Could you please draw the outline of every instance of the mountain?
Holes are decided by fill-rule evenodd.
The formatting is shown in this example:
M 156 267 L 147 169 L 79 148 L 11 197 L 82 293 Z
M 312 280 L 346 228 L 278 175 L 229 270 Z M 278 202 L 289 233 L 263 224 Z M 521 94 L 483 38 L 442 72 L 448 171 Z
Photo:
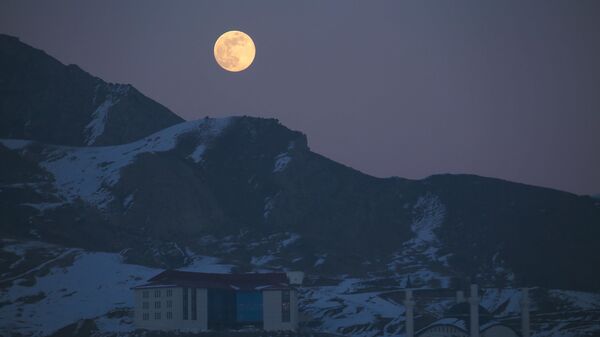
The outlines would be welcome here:
M 2 140 L 7 184 L 3 189 L 4 213 L 12 217 L 6 233 L 25 235 L 32 230 L 59 243 L 86 248 L 112 251 L 131 248 L 133 238 L 176 243 L 183 246 L 196 247 L 198 238 L 207 235 L 236 235 L 242 231 L 253 239 L 281 232 L 297 233 L 306 244 L 294 253 L 303 258 L 296 267 L 310 270 L 321 255 L 329 256 L 322 268 L 332 273 L 358 274 L 392 268 L 393 256 L 406 254 L 408 248 L 403 246 L 411 240 L 415 255 L 420 246 L 429 249 L 423 257 L 430 263 L 439 263 L 457 278 L 475 278 L 481 281 L 587 290 L 600 290 L 598 272 L 589 266 L 600 264 L 600 257 L 594 253 L 600 230 L 600 208 L 594 199 L 553 190 L 470 175 L 440 175 L 417 181 L 395 178 L 382 179 L 369 176 L 320 156 L 309 149 L 304 135 L 286 128 L 276 121 L 247 117 L 235 117 L 224 119 L 206 119 L 178 124 L 132 143 L 106 147 L 67 147 L 26 140 Z M 164 261 L 142 261 L 148 265 L 177 266 Z M 90 235 L 106 238 L 89 243 L 80 239 Z M 251 256 L 251 252 L 240 252 L 236 258 Z M 500 278 L 497 268 L 507 269 Z M 15 172 L 26 177 L 7 177 Z
M 77 146 L 86 145 L 112 145 L 130 142 L 146 136 L 183 120 L 163 106 L 146 97 L 130 85 L 107 83 L 87 73 L 75 65 L 65 66 L 42 51 L 31 47 L 8 35 L 0 34 L 0 120 L 0 138 L 32 139 L 47 143 Z
M 2 89 L 3 128 L 0 144 L 0 271 L 0 334 L 75 335 L 82 325 L 87 331 L 132 332 L 129 287 L 164 268 L 211 271 L 254 271 L 292 269 L 307 271 L 307 283 L 301 291 L 301 303 L 309 331 L 359 336 L 392 335 L 403 333 L 402 291 L 409 281 L 420 297 L 431 300 L 421 308 L 417 323 L 424 324 L 441 315 L 452 303 L 453 289 L 464 288 L 469 281 L 482 284 L 485 308 L 514 321 L 518 314 L 518 292 L 514 287 L 533 287 L 535 331 L 540 334 L 585 336 L 600 332 L 600 326 L 586 322 L 600 319 L 600 255 L 596 254 L 600 228 L 600 202 L 590 197 L 473 175 L 438 175 L 419 180 L 372 177 L 312 152 L 305 134 L 288 129 L 275 120 L 247 116 L 179 122 L 178 116 L 163 125 L 146 125 L 144 133 L 132 140 L 123 123 L 110 121 L 113 113 L 150 122 L 157 112 L 169 119 L 172 113 L 138 93 L 151 108 L 135 104 L 108 111 L 104 130 L 115 130 L 98 136 L 91 145 L 84 130 L 95 110 L 69 110 L 72 105 L 52 109 L 56 115 L 64 116 L 64 139 L 41 127 L 24 133 L 23 116 L 29 116 L 30 124 L 52 127 L 50 109 L 21 91 L 29 80 L 15 72 L 11 78 L 23 77 Z M 61 70 L 45 79 L 49 82 L 61 81 L 61 100 L 48 91 L 48 101 L 80 100 L 78 77 L 95 79 L 79 70 L 74 78 L 63 74 L 66 68 L 41 52 L 23 45 L 16 61 L 34 59 L 41 64 L 52 64 Z M 22 44 L 5 36 L 0 51 L 3 56 Z M 90 303 L 82 310 L 77 303 Z M 36 105 L 39 113 L 28 113 Z

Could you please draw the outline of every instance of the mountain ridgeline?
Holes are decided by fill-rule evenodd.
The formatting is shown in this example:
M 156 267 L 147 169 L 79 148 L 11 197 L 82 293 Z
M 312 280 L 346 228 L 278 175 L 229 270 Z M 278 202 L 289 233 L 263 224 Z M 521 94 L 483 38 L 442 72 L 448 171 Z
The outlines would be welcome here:
M 467 280 L 502 286 L 535 286 L 600 291 L 600 255 L 596 252 L 600 229 L 600 201 L 590 197 L 473 175 L 437 175 L 421 180 L 372 177 L 310 151 L 305 135 L 282 126 L 277 120 L 248 117 L 208 118 L 187 122 L 130 86 L 105 83 L 74 66 L 67 66 L 9 36 L 0 36 L 0 162 L 0 228 L 3 237 L 45 241 L 93 250 L 121 252 L 128 262 L 171 268 L 186 265 L 189 250 L 219 257 L 243 270 L 294 268 L 323 276 L 371 274 L 403 279 L 427 269 L 444 276 L 450 287 Z M 415 285 L 435 285 L 440 279 L 412 276 Z
M 0 34 L 0 120 L 0 138 L 31 139 L 46 143 L 77 146 L 90 145 L 111 145 L 131 142 L 184 120 L 163 106 L 146 97 L 130 85 L 120 85 L 107 83 L 96 77 L 92 76 L 75 65 L 65 66 L 42 51 L 31 47 L 21 42 L 17 38 Z

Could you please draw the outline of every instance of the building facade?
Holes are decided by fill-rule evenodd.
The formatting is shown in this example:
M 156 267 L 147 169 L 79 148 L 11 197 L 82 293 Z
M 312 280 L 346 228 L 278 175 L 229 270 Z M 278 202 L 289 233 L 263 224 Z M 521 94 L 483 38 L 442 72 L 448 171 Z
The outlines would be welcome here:
M 251 327 L 270 331 L 281 330 L 296 330 L 298 326 L 298 316 L 297 287 L 301 284 L 303 277 L 302 272 L 274 273 L 221 274 L 174 271 L 165 271 L 148 280 L 145 284 L 133 288 L 135 299 L 135 324 L 137 328 L 152 330 L 168 330 L 195 331 L 237 329 Z

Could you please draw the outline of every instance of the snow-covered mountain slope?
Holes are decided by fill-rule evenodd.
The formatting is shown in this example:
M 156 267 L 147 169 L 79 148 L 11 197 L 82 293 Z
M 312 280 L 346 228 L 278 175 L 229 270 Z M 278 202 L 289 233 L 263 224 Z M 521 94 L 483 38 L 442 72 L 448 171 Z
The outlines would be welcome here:
M 132 319 L 133 296 L 130 288 L 163 270 L 125 263 L 121 254 L 93 252 L 75 248 L 68 248 L 37 241 L 25 241 L 3 240 L 1 253 L 5 263 L 11 263 L 0 276 L 0 334 L 9 335 L 18 333 L 27 336 L 47 336 L 66 326 L 91 320 L 100 336 L 135 334 Z M 307 284 L 299 290 L 303 329 L 315 332 L 365 337 L 378 336 L 402 336 L 404 332 L 404 307 L 401 303 L 404 289 L 400 278 L 390 281 L 389 287 L 377 287 L 373 285 L 383 280 L 374 277 L 350 278 L 341 275 L 336 279 L 323 280 L 313 274 Z M 532 290 L 532 331 L 535 336 L 591 336 L 600 332 L 600 326 L 591 324 L 588 320 L 600 318 L 600 294 L 536 288 Z M 455 303 L 452 290 L 422 288 L 414 291 L 418 302 L 416 321 L 419 328 L 440 317 Z M 482 306 L 508 324 L 518 325 L 520 291 L 514 289 L 484 288 L 482 294 Z M 198 255 L 188 251 L 191 263 L 183 270 L 210 272 L 227 272 L 236 266 L 224 264 L 217 258 Z M 547 305 L 553 301 L 560 309 L 559 313 Z M 555 321 L 547 320 L 548 316 L 561 317 Z M 292 240 L 298 240 L 297 236 L 291 235 Z M 285 248 L 285 239 L 280 241 Z
M 187 135 L 193 136 L 198 143 L 195 150 L 188 155 L 196 162 L 201 161 L 203 152 L 214 138 L 218 136 L 229 123 L 229 118 L 221 119 L 207 119 L 181 123 L 155 133 L 136 142 L 120 145 L 101 147 L 83 147 L 47 146 L 42 154 L 45 158 L 38 163 L 41 167 L 52 174 L 57 195 L 64 202 L 71 202 L 78 198 L 101 209 L 105 208 L 114 198 L 110 190 L 119 182 L 121 170 L 134 163 L 137 157 L 144 154 L 170 151 L 174 149 L 180 137 Z M 19 151 L 26 151 L 34 142 L 26 140 L 0 140 L 3 145 L 12 150 Z M 132 203 L 133 199 L 126 203 Z
M 156 246 L 169 242 L 202 250 L 199 238 L 212 234 L 222 238 L 248 231 L 254 239 L 288 231 L 302 236 L 304 245 L 298 246 L 294 264 L 299 268 L 334 274 L 348 273 L 357 276 L 384 270 L 388 273 L 412 274 L 416 285 L 450 285 L 458 279 L 474 278 L 492 284 L 509 286 L 518 285 L 557 287 L 582 290 L 600 288 L 599 271 L 584 267 L 600 263 L 600 256 L 593 254 L 600 231 L 600 207 L 592 198 L 477 176 L 434 176 L 418 182 L 396 178 L 380 179 L 365 175 L 311 152 L 304 135 L 286 128 L 276 121 L 247 117 L 233 117 L 224 119 L 207 118 L 178 124 L 131 143 L 104 147 L 67 147 L 24 140 L 0 139 L 0 156 L 6 159 L 5 178 L 0 179 L 0 205 L 8 215 L 5 230 L 7 234 L 51 238 L 59 243 L 91 249 L 119 250 L 132 247 L 128 261 L 157 266 L 180 266 L 184 261 L 183 255 L 167 247 L 168 255 L 155 254 Z M 106 238 L 92 242 L 98 246 L 91 247 L 85 237 L 90 235 Z M 242 248 L 234 259 L 250 260 Z M 557 246 L 568 247 L 568 255 L 561 254 Z M 576 280 L 568 276 L 573 273 L 581 274 Z M 261 260 L 263 264 L 278 259 Z M 14 175 L 19 169 L 25 174 Z

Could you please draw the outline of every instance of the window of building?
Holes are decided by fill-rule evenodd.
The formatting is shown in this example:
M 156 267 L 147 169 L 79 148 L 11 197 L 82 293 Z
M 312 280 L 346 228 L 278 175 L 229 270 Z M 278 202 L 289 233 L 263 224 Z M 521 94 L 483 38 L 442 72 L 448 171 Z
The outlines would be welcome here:
M 147 302 L 143 302 L 143 306 L 142 304 L 143 309 L 148 309 L 149 307 L 149 303 Z
M 281 300 L 282 306 L 281 310 L 282 314 L 282 322 L 290 322 L 291 318 L 291 314 L 290 295 L 290 290 L 285 290 L 281 291 Z
M 170 320 L 171 318 L 172 320 L 172 312 L 166 312 L 166 319 Z
M 161 290 L 155 290 L 155 294 L 154 294 L 156 298 L 162 297 L 161 296 Z
M 143 298 L 148 298 L 149 296 L 149 291 L 145 290 L 147 291 L 143 291 L 142 294 Z
M 160 320 L 161 318 L 161 313 L 159 312 L 155 312 L 154 318 L 156 319 L 154 320 Z
M 155 304 L 155 309 L 160 309 L 161 307 L 161 303 L 160 301 L 156 301 Z
M 145 312 L 147 313 L 143 313 L 143 320 L 149 320 L 149 313 Z
M 172 300 L 167 300 L 166 303 L 166 307 L 168 308 L 172 308 Z
M 197 296 L 197 290 L 196 288 L 192 288 L 191 291 L 192 302 L 191 303 L 191 318 L 192 320 L 196 320 L 197 318 L 197 300 L 196 302 Z
M 166 295 L 167 297 L 171 297 L 172 295 L 172 289 L 167 289 L 166 291 Z
M 188 320 L 188 288 L 183 288 L 182 295 L 183 316 L 183 320 Z

